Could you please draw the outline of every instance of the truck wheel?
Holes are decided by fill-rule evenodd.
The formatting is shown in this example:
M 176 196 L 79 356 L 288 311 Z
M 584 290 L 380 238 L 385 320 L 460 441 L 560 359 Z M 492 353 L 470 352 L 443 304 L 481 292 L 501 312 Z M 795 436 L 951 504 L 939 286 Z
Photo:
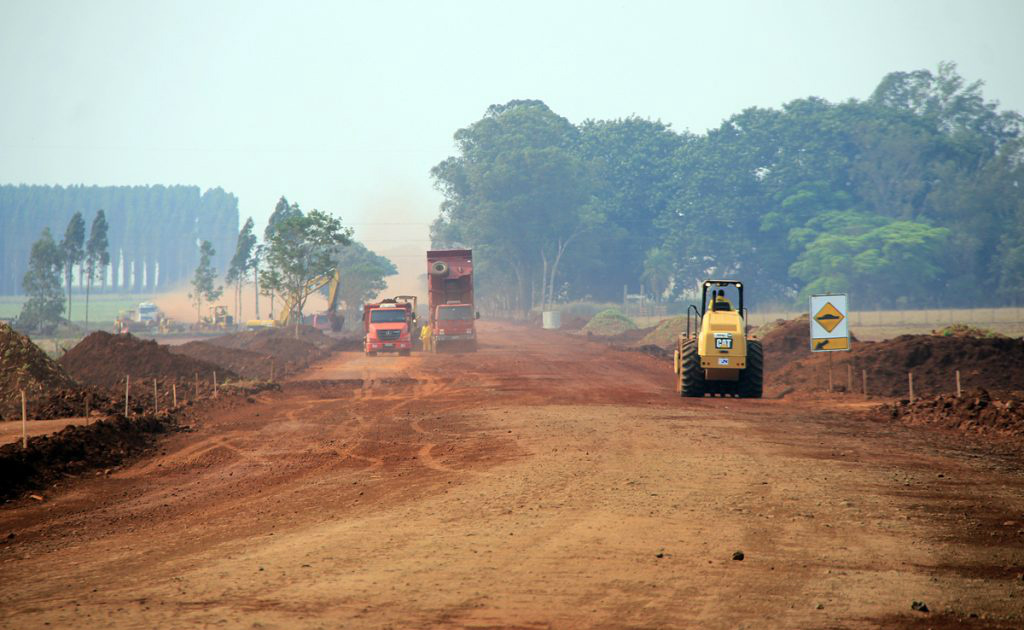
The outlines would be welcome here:
M 764 362 L 761 341 L 747 340 L 747 355 L 746 368 L 741 372 L 737 390 L 738 395 L 743 398 L 761 398 L 763 391 L 763 370 Z
M 373 357 L 377 356 L 377 352 L 375 351 L 367 351 L 366 354 L 369 357 Z
M 410 350 L 400 350 L 398 354 L 400 355 L 398 356 L 406 357 L 410 356 L 411 352 Z
M 700 364 L 700 358 L 696 340 L 692 339 L 683 340 L 680 352 L 680 367 L 678 381 L 678 390 L 681 397 L 703 397 L 707 389 L 704 370 Z

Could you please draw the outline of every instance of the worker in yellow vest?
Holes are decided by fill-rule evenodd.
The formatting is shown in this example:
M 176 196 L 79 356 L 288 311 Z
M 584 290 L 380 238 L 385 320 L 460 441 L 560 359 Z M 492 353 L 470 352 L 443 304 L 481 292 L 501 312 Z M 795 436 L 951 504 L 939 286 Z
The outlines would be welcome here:
M 433 351 L 430 346 L 431 340 L 431 329 L 429 323 L 421 327 L 420 337 L 422 344 L 423 350 L 427 352 Z

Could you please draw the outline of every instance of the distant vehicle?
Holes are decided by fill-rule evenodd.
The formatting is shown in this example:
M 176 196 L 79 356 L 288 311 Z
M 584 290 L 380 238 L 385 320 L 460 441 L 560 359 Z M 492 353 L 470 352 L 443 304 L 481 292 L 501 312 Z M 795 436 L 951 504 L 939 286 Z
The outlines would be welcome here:
M 417 331 L 416 296 L 398 296 L 375 303 L 364 304 L 363 310 L 364 340 L 364 350 L 367 356 L 375 356 L 379 352 L 396 352 L 403 356 L 408 356 L 412 350 Z
M 136 312 L 136 321 L 147 326 L 156 326 L 163 317 L 163 315 L 159 308 L 152 302 L 143 302 L 138 305 Z
M 310 294 L 321 289 L 326 286 L 328 290 L 328 305 L 325 311 L 313 315 L 311 319 L 304 315 L 302 323 L 311 325 L 321 330 L 336 332 L 341 331 L 344 325 L 345 317 L 338 311 L 340 292 L 340 271 L 336 268 L 334 271 L 311 279 L 306 285 L 306 290 Z M 271 319 L 251 319 L 245 322 L 246 328 L 253 329 L 284 327 L 295 323 L 295 307 L 290 301 L 286 301 L 277 318 Z
M 433 250 L 427 252 L 428 282 L 428 300 L 429 312 L 428 323 L 430 334 L 426 342 L 429 350 L 435 352 L 447 348 L 474 351 L 478 348 L 474 321 L 480 317 L 475 311 L 474 299 L 472 250 L 459 250 Z
M 157 305 L 151 302 L 142 302 L 134 309 L 126 309 L 120 311 L 114 323 L 114 330 L 117 334 L 132 332 L 166 332 L 169 322 Z

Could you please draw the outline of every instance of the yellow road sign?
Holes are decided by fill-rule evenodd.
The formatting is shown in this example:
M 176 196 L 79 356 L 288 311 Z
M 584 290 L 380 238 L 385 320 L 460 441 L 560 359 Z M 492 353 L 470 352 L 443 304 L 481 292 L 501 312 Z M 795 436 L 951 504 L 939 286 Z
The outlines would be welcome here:
M 827 302 L 814 316 L 815 321 L 823 328 L 830 333 L 840 324 L 845 317 L 831 302 Z
M 812 339 L 812 348 L 814 351 L 837 350 L 849 350 L 849 337 L 839 337 L 837 338 L 818 338 Z

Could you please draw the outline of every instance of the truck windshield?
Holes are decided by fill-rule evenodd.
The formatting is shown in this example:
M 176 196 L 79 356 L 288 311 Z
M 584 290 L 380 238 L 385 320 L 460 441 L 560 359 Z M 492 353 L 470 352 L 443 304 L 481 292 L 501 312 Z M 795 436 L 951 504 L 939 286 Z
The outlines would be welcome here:
M 470 306 L 454 306 L 450 307 L 441 307 L 438 311 L 438 319 L 443 321 L 450 320 L 469 320 L 473 319 L 473 314 Z
M 370 321 L 373 323 L 400 323 L 406 321 L 406 311 L 403 309 L 379 309 L 371 311 L 371 316 Z

